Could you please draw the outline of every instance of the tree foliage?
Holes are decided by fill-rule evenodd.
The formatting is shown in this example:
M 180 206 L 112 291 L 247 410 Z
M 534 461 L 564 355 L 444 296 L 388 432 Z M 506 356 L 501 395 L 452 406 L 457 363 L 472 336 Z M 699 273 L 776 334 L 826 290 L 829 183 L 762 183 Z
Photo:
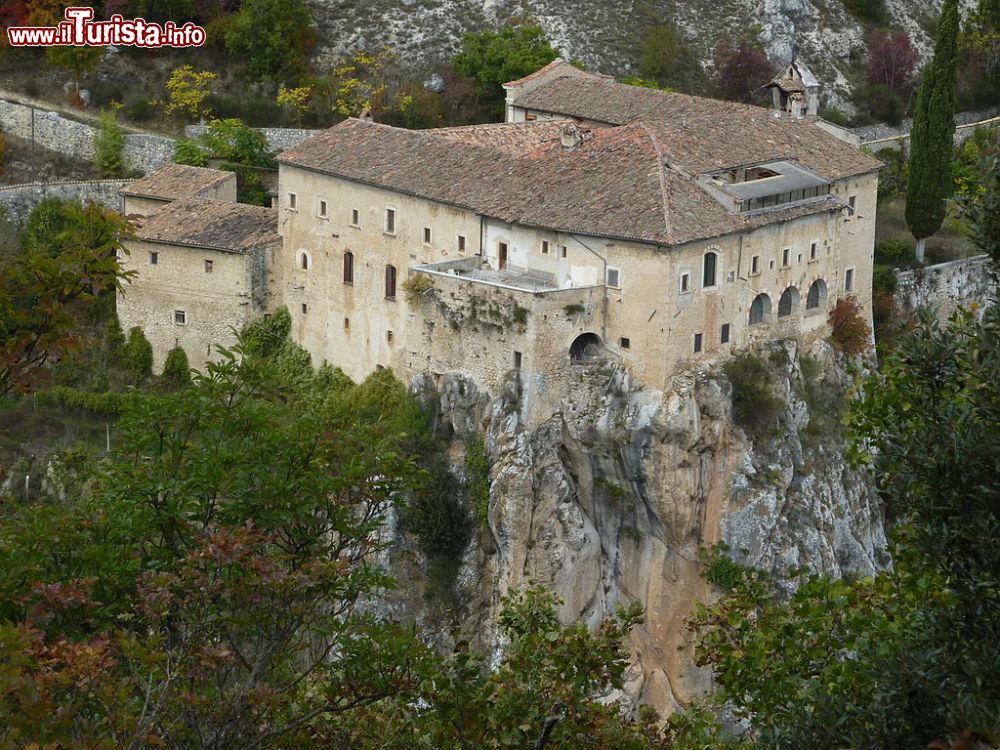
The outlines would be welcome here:
M 239 11 L 227 26 L 225 40 L 228 51 L 243 61 L 247 76 L 256 81 L 292 82 L 305 73 L 308 56 L 316 42 L 312 16 L 307 3 L 302 0 L 244 0 Z
M 208 116 L 211 110 L 206 106 L 206 101 L 211 94 L 211 84 L 218 76 L 214 73 L 207 71 L 195 71 L 191 65 L 184 65 L 172 71 L 166 85 L 169 96 L 167 108 L 167 113 L 177 113 L 196 122 Z
M 21 251 L 0 265 L 0 396 L 14 390 L 30 390 L 33 377 L 52 356 L 67 352 L 78 344 L 77 333 L 83 313 L 119 289 L 127 275 L 119 265 L 116 253 L 124 251 L 119 240 L 127 234 L 127 225 L 116 213 L 94 204 L 85 207 L 73 203 L 45 200 L 29 216 Z
M 703 87 L 705 75 L 694 51 L 674 24 L 670 23 L 664 23 L 650 27 L 646 32 L 640 49 L 637 69 L 640 78 L 656 82 L 659 86 L 689 92 L 699 92 Z
M 952 193 L 951 170 L 955 126 L 954 117 L 958 35 L 960 18 L 957 0 L 945 0 L 939 25 L 934 57 L 925 69 L 917 100 L 912 129 L 906 201 L 906 218 L 910 231 L 918 241 L 918 258 L 922 260 L 922 241 L 937 232 L 943 221 L 946 211 L 945 201 Z
M 716 95 L 723 99 L 751 104 L 759 102 L 762 96 L 763 88 L 771 79 L 773 72 L 773 67 L 766 54 L 760 46 L 744 41 L 734 47 L 723 41 L 715 48 L 713 82 Z
M 98 131 L 95 137 L 94 145 L 95 149 L 94 163 L 101 175 L 105 177 L 114 177 L 121 176 L 124 172 L 124 151 L 125 139 L 123 130 L 112 113 L 106 113 L 101 116 Z
M 540 25 L 528 22 L 505 24 L 498 32 L 488 31 L 466 34 L 463 39 L 461 52 L 453 59 L 453 65 L 458 72 L 474 80 L 482 97 L 491 102 L 497 111 L 502 110 L 504 96 L 501 84 L 526 76 L 553 61 L 557 56 L 557 52 L 551 45 Z

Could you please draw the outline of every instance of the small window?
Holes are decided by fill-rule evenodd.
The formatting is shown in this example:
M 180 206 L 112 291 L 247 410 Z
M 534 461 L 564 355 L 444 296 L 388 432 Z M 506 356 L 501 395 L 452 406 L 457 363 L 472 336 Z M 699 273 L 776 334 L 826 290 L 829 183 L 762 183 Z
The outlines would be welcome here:
M 816 260 L 818 255 L 818 242 L 812 242 L 810 246 L 810 260 Z
M 174 320 L 175 324 L 180 325 L 187 325 L 186 315 L 186 311 L 182 310 L 174 310 Z
M 396 211 L 391 208 L 385 208 L 384 232 L 388 234 L 395 234 L 396 228 Z
M 515 350 L 513 359 L 514 361 L 514 369 L 521 369 L 522 361 L 522 353 Z
M 344 253 L 343 276 L 343 283 L 348 284 L 353 284 L 353 264 L 354 258 L 353 253 L 348 251 Z
M 394 300 L 396 296 L 396 270 L 394 266 L 388 265 L 385 269 L 385 297 L 388 299 Z
M 463 235 L 458 235 L 458 251 L 463 254 L 466 250 L 466 237 Z
M 350 330 L 350 319 L 346 316 L 343 321 L 343 327 L 345 331 L 349 332 Z
M 307 314 L 308 308 L 306 303 L 302 303 L 301 306 L 301 311 L 303 315 Z
M 288 208 L 292 210 L 296 210 L 297 206 L 297 197 L 295 193 L 289 191 L 288 196 Z
M 625 349 L 630 349 L 630 339 L 624 337 L 620 339 L 620 348 Z
M 621 274 L 620 269 L 609 267 L 607 269 L 607 286 L 615 288 L 620 288 L 620 280 Z
M 720 339 L 720 344 L 725 344 L 729 342 L 730 338 L 730 324 L 726 323 L 721 326 Z
M 686 272 L 681 274 L 680 281 L 680 289 L 681 293 L 685 293 L 689 292 L 690 288 L 690 274 Z
M 149 252 L 148 256 L 150 265 L 158 265 L 158 252 Z
M 425 227 L 423 231 L 423 240 L 424 244 L 431 244 L 432 238 L 432 231 L 430 227 Z
M 210 274 L 213 272 L 213 268 L 214 264 L 212 260 L 204 260 L 204 271 L 206 274 Z
M 775 267 L 775 262 L 774 260 L 770 260 L 769 263 L 769 269 L 773 270 Z
M 541 243 L 541 252 L 544 256 L 549 254 L 549 242 L 543 240 Z
M 299 261 L 299 265 L 302 270 L 309 270 L 310 266 L 310 259 L 308 254 L 304 251 L 300 251 Z
M 850 214 L 854 214 L 856 210 L 856 196 L 850 196 L 848 200 Z
M 327 201 L 320 198 L 318 205 L 318 216 L 321 218 L 327 218 Z
M 356 227 L 359 226 L 359 211 L 356 209 L 352 209 L 351 216 L 351 225 Z
M 759 262 L 759 256 L 753 256 L 751 260 L 751 275 L 756 275 L 760 273 Z
M 386 335 L 387 343 L 392 343 L 394 338 L 393 331 L 391 330 L 387 330 Z
M 703 287 L 712 287 L 716 285 L 716 278 L 718 259 L 718 254 L 714 252 L 709 252 L 704 255 L 703 264 Z
M 787 268 L 790 264 L 790 248 L 784 248 L 782 252 L 782 266 Z
M 845 292 L 849 293 L 853 291 L 854 281 L 854 268 L 846 269 L 845 278 Z
M 802 262 L 803 257 L 801 253 L 800 252 L 797 256 L 797 262 L 800 263 Z
M 702 350 L 702 341 L 703 333 L 695 333 L 694 336 L 694 352 L 699 354 Z
M 567 246 L 563 245 L 564 246 L 560 246 L 560 257 L 562 258 L 566 258 L 568 253 Z

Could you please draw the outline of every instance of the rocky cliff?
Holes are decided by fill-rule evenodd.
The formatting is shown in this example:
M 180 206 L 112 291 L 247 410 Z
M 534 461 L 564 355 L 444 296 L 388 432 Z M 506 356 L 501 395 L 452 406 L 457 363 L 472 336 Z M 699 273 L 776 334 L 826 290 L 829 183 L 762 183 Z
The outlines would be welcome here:
M 756 26 L 771 58 L 777 63 L 787 61 L 796 42 L 804 59 L 824 83 L 824 95 L 835 105 L 852 86 L 851 68 L 864 58 L 867 30 L 842 0 L 624 0 L 620 3 L 603 0 L 572 3 L 558 0 L 311 0 L 317 21 L 324 57 L 332 58 L 354 50 L 388 45 L 410 63 L 446 60 L 457 52 L 462 33 L 494 25 L 513 16 L 529 16 L 541 23 L 556 48 L 566 57 L 579 60 L 594 70 L 622 75 L 634 70 L 643 36 L 648 27 L 670 18 L 681 30 L 707 66 L 717 43 L 740 36 Z M 930 36 L 943 0 L 885 0 L 892 26 L 907 31 L 922 54 L 928 55 L 933 44 Z M 963 8 L 974 7 L 976 0 L 962 0 Z
M 465 629 L 493 647 L 493 626 L 503 592 L 530 581 L 546 583 L 564 599 L 561 618 L 597 623 L 620 604 L 639 599 L 648 610 L 645 625 L 635 635 L 631 696 L 667 710 L 708 688 L 711 676 L 693 666 L 684 622 L 695 602 L 715 595 L 700 575 L 705 564 L 699 552 L 722 540 L 740 560 L 783 578 L 790 569 L 805 566 L 834 575 L 871 572 L 888 563 L 881 513 L 867 478 L 845 466 L 839 430 L 825 412 L 847 385 L 847 375 L 827 344 L 820 342 L 804 357 L 794 342 L 781 342 L 764 354 L 775 394 L 785 403 L 776 423 L 757 438 L 733 422 L 732 386 L 718 367 L 706 367 L 677 377 L 666 393 L 634 386 L 626 372 L 609 365 L 577 368 L 578 386 L 556 415 L 530 430 L 518 412 L 518 385 L 514 374 L 502 393 L 490 397 L 461 376 L 417 377 L 412 387 L 435 406 L 442 428 L 452 436 L 452 457 L 458 467 L 470 441 L 483 439 L 492 463 L 488 523 L 467 551 L 457 581 L 456 599 Z M 394 554 L 395 573 L 403 582 L 392 603 L 429 624 L 440 623 L 440 603 L 422 593 L 421 566 L 411 546 L 404 544 Z

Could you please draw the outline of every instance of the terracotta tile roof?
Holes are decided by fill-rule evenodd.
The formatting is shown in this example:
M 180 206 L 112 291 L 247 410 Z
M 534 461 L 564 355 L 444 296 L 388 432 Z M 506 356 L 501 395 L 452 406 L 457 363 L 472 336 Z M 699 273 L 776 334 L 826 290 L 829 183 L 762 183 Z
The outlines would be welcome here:
M 551 74 L 564 73 L 571 75 L 587 76 L 600 78 L 603 77 L 575 67 L 560 57 L 558 57 L 547 65 L 526 76 L 519 79 L 507 82 L 502 84 L 503 88 L 512 87 L 517 87 L 530 82 L 535 79 L 545 77 Z
M 765 160 L 779 153 L 785 159 L 798 148 L 803 150 L 803 163 L 815 169 L 830 150 L 840 157 L 852 148 L 815 128 L 801 128 L 803 143 L 772 135 L 760 137 L 761 143 L 746 143 L 735 154 L 709 135 L 702 141 L 681 124 L 660 121 L 631 123 L 620 127 L 583 129 L 584 141 L 574 150 L 563 149 L 558 138 L 540 142 L 532 151 L 518 152 L 483 144 L 487 139 L 460 139 L 430 131 L 413 131 L 351 119 L 312 137 L 278 157 L 280 162 L 411 195 L 462 207 L 501 221 L 587 235 L 671 245 L 719 236 L 811 213 L 834 210 L 843 205 L 832 197 L 752 216 L 734 214 L 696 183 L 691 174 L 721 166 L 734 166 L 728 159 Z M 860 171 L 874 169 L 878 164 L 864 156 Z M 827 174 L 843 172 L 826 166 Z M 750 141 L 760 136 L 752 128 Z
M 167 201 L 180 200 L 195 196 L 235 176 L 233 172 L 176 164 L 170 164 L 150 174 L 123 187 L 120 192 L 125 195 L 158 199 Z
M 571 121 L 564 119 L 549 119 L 515 124 L 495 123 L 434 129 L 427 132 L 435 136 L 449 139 L 459 143 L 496 148 L 512 153 L 526 153 L 547 142 L 559 140 L 561 125 Z
M 187 201 L 178 201 L 170 204 L 137 225 L 135 235 L 137 240 L 213 249 L 228 252 L 242 253 L 255 248 L 280 243 L 280 238 L 277 229 L 277 213 L 276 209 L 222 201 L 202 199 L 194 199 Z

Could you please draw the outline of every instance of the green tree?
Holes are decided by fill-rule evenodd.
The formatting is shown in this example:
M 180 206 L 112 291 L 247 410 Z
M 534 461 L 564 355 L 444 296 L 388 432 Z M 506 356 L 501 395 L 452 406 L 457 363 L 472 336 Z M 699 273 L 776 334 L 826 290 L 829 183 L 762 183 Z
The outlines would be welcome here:
M 105 49 L 100 47 L 78 46 L 54 46 L 46 49 L 46 58 L 51 65 L 67 70 L 73 75 L 74 93 L 78 94 L 80 87 L 80 82 L 83 77 L 93 72 L 105 54 Z
M 94 164 L 102 176 L 107 177 L 121 176 L 124 171 L 124 151 L 125 139 L 123 130 L 112 113 L 106 113 L 101 116 L 98 132 L 95 136 L 94 145 L 95 149 Z
M 139 326 L 130 328 L 124 352 L 125 365 L 130 374 L 134 384 L 139 385 L 143 383 L 152 376 L 153 354 L 152 346 Z
M 851 413 L 854 459 L 870 464 L 892 523 L 893 567 L 872 577 L 844 582 L 802 572 L 797 590 L 786 603 L 760 573 L 745 569 L 720 601 L 699 608 L 691 623 L 697 633 L 696 662 L 714 669 L 719 690 L 708 706 L 674 721 L 675 748 L 715 746 L 704 739 L 725 736 L 710 714 L 724 706 L 750 724 L 738 744 L 748 749 L 802 747 L 835 750 L 847 747 L 876 749 L 918 748 L 968 732 L 996 745 L 1000 689 L 992 677 L 1000 668 L 1000 551 L 994 541 L 1000 531 L 1000 429 L 1000 307 L 993 302 L 978 322 L 971 312 L 958 312 L 945 327 L 929 316 L 914 331 L 900 338 L 879 372 L 862 379 Z
M 183 348 L 176 346 L 168 352 L 161 377 L 161 384 L 168 389 L 175 390 L 189 387 L 191 383 L 191 371 L 186 353 Z
M 916 104 L 910 142 L 910 154 L 906 201 L 906 218 L 909 229 L 917 241 L 917 259 L 923 262 L 926 239 L 939 230 L 946 214 L 946 201 L 953 191 L 951 182 L 954 132 L 955 91 L 960 17 L 957 0 L 945 0 L 939 24 L 934 57 L 925 69 Z
M 551 45 L 540 25 L 527 22 L 517 24 L 507 23 L 498 32 L 486 31 L 466 34 L 463 38 L 462 49 L 452 62 L 457 72 L 474 80 L 482 98 L 491 102 L 495 114 L 502 114 L 504 96 L 501 84 L 527 75 L 552 62 L 557 56 L 557 52 Z
M 43 201 L 30 217 L 22 244 L 24 249 L 0 265 L 0 395 L 31 388 L 33 377 L 52 355 L 64 353 L 78 345 L 82 315 L 117 291 L 128 276 L 119 265 L 116 253 L 125 251 L 120 240 L 128 234 L 127 224 L 118 214 L 93 203 L 84 208 L 78 204 Z
M 291 83 L 306 71 L 308 56 L 315 43 L 312 15 L 304 0 L 246 0 L 227 28 L 225 40 L 228 51 L 243 60 L 247 75 L 253 80 Z
M 661 86 L 688 92 L 701 93 L 705 84 L 705 75 L 695 53 L 676 26 L 671 23 L 663 23 L 649 28 L 643 37 L 637 66 L 639 77 L 654 81 Z

